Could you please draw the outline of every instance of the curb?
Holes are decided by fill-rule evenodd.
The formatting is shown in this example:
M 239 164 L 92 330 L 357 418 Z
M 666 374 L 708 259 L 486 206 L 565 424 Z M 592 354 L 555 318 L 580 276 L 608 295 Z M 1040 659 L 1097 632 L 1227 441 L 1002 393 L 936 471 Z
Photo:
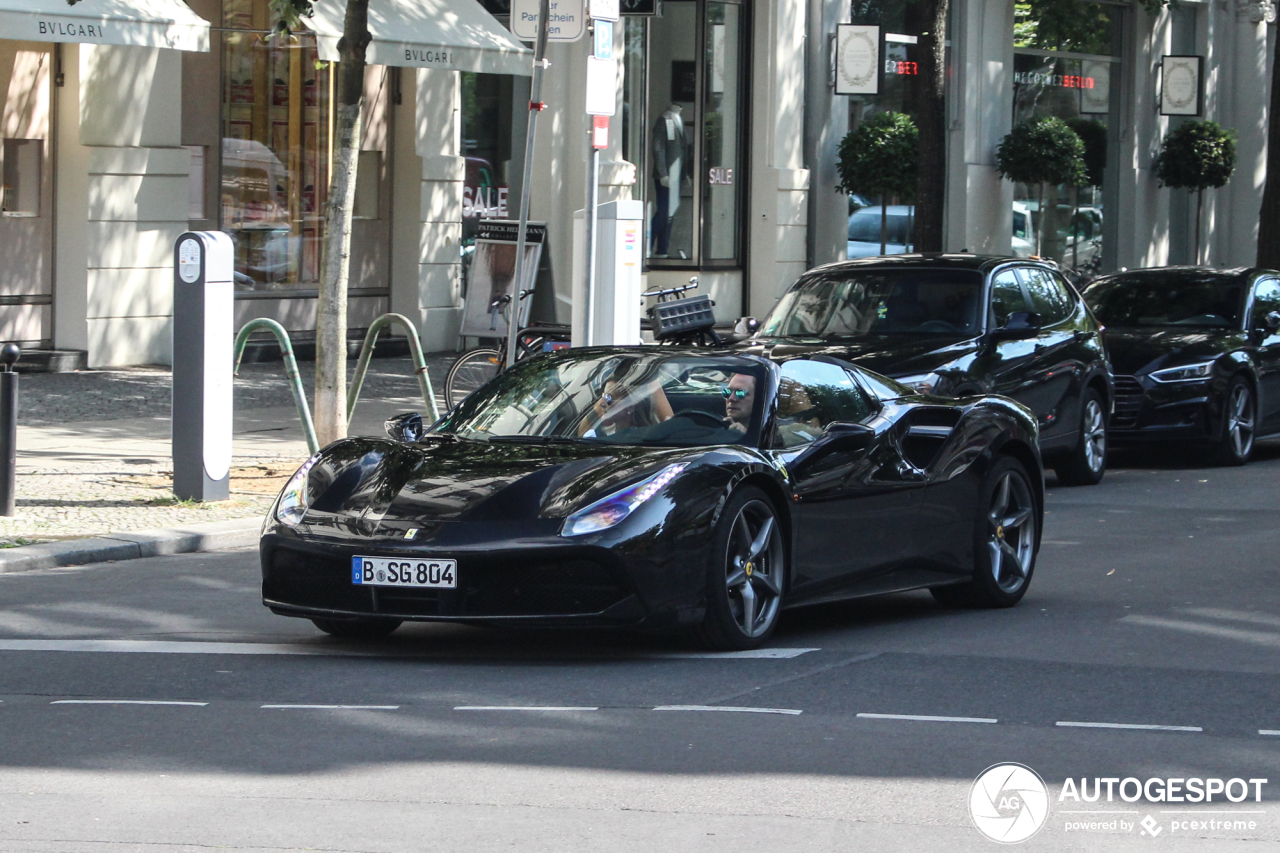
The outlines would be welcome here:
M 79 565 L 98 562 L 126 560 L 183 553 L 212 551 L 256 545 L 259 539 L 262 522 L 261 516 L 192 525 L 179 528 L 145 530 L 81 539 L 24 546 L 0 550 L 0 574 Z

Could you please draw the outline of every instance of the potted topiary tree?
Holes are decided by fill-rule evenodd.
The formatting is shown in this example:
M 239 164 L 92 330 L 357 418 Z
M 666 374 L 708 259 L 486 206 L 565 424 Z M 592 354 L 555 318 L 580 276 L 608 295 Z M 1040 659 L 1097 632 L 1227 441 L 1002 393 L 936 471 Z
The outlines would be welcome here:
M 1044 206 L 1046 184 L 1078 186 L 1087 180 L 1084 160 L 1085 146 L 1079 136 L 1060 118 L 1044 117 L 1020 122 L 1001 142 L 996 153 L 997 171 L 1010 181 L 1039 186 L 1039 222 L 1036 231 L 1036 253 L 1041 255 L 1045 224 L 1048 218 Z
M 886 112 L 874 115 L 845 136 L 839 147 L 838 166 L 841 180 L 837 189 L 849 194 L 879 195 L 881 200 L 881 254 L 885 254 L 887 242 L 887 200 L 892 195 L 909 198 L 913 195 L 917 180 L 919 133 L 911 117 L 901 113 Z
M 1195 252 L 1196 263 L 1200 262 L 1201 219 L 1204 189 L 1223 187 L 1234 171 L 1236 159 L 1236 136 L 1234 131 L 1224 128 L 1212 121 L 1189 121 L 1166 134 L 1154 165 L 1156 175 L 1162 186 L 1173 188 L 1184 188 L 1197 193 Z

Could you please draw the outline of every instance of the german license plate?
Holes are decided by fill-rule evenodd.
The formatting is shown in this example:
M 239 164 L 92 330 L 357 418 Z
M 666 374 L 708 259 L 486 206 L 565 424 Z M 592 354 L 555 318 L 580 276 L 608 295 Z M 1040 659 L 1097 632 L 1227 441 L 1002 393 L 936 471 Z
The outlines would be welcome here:
M 352 561 L 352 583 L 358 585 L 456 589 L 456 560 L 446 559 L 414 559 L 353 556 Z

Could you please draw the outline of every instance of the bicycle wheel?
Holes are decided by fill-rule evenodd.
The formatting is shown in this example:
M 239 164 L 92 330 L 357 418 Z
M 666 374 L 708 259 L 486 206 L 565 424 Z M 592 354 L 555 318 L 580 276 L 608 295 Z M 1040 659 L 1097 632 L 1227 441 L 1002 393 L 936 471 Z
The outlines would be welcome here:
M 445 396 L 448 407 L 452 408 L 480 387 L 498 375 L 502 368 L 502 354 L 495 348 L 477 348 L 464 353 L 451 367 L 447 375 L 445 385 Z

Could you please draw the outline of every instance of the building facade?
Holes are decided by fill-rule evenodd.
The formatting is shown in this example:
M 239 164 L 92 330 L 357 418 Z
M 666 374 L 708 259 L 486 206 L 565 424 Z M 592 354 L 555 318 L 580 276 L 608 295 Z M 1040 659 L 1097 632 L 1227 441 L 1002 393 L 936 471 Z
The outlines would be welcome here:
M 225 229 L 236 242 L 237 325 L 259 315 L 278 319 L 300 340 L 313 333 L 332 141 L 334 67 L 323 7 L 309 30 L 287 39 L 271 35 L 268 0 L 127 0 L 140 11 L 172 21 L 163 38 L 106 41 L 112 24 L 68 19 L 64 0 L 0 0 L 0 155 L 5 187 L 0 227 L 0 338 L 31 347 L 86 351 L 91 366 L 169 362 L 171 349 L 172 243 L 186 229 Z M 1222 266 L 1253 264 L 1263 183 L 1274 13 L 1271 2 L 1189 2 L 1153 16 L 1137 3 L 1078 2 L 1065 19 L 1049 4 L 1003 0 L 952 0 L 948 61 L 948 166 L 945 231 L 948 250 L 1047 255 L 1088 270 L 1198 262 Z M 851 199 L 837 190 L 837 145 L 848 131 L 878 111 L 914 111 L 920 10 L 907 0 L 629 0 L 614 31 L 618 103 L 601 169 L 601 200 L 643 201 L 645 286 L 670 286 L 698 276 L 722 320 L 767 312 L 783 289 L 809 266 L 846 257 L 853 234 Z M 371 0 L 371 6 L 403 42 L 380 41 L 367 70 L 351 266 L 350 322 L 353 336 L 389 310 L 409 316 L 429 350 L 457 349 L 472 244 L 480 218 L 516 218 L 524 164 L 530 59 L 502 29 L 509 21 L 507 0 L 456 0 L 459 9 L 486 18 L 448 49 L 432 46 L 420 3 Z M 587 197 L 590 122 L 584 111 L 590 38 L 550 45 L 530 197 L 531 218 L 548 226 L 534 309 L 539 319 L 570 321 L 575 218 Z M 1160 188 L 1151 168 L 1163 134 L 1188 117 L 1161 115 L 1162 57 L 1203 56 L 1201 114 L 1237 131 L 1238 170 L 1226 188 L 1205 192 L 1199 258 L 1194 242 L 1196 206 L 1185 191 Z M 1016 121 L 1044 115 L 1066 118 L 1089 140 L 1095 167 L 1085 188 L 1023 187 L 999 177 L 994 150 Z M 835 31 L 843 23 L 878 27 L 877 92 L 857 95 L 835 94 Z M 468 61 L 466 39 L 483 41 Z

